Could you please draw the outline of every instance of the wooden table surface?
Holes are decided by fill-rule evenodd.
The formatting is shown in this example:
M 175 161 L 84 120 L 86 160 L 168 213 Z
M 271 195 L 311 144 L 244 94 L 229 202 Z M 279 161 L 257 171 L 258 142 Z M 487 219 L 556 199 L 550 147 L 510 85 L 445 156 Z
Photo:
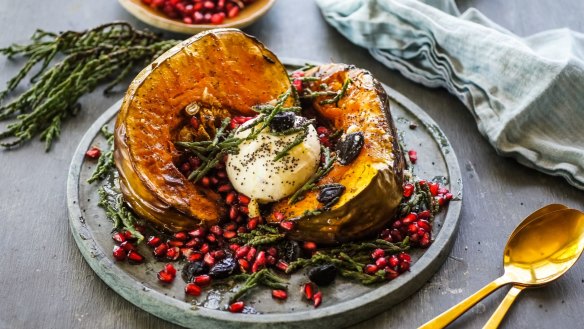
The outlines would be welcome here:
M 548 176 L 520 165 L 513 159 L 500 157 L 479 133 L 471 115 L 459 101 L 442 89 L 429 89 L 413 83 L 373 60 L 366 51 L 353 45 L 325 23 L 312 0 L 280 0 L 265 17 L 246 30 L 260 39 L 280 57 L 297 57 L 315 60 L 351 63 L 370 70 L 382 81 L 411 99 L 433 117 L 450 139 L 463 171 L 464 197 L 460 230 L 451 255 L 434 277 L 417 292 L 398 305 L 354 328 L 415 328 L 471 294 L 502 273 L 502 252 L 508 235 L 527 214 L 548 203 L 560 203 L 583 209 L 584 192 L 573 188 L 560 178 Z M 69 164 L 76 146 L 90 124 L 122 95 L 106 98 L 98 90 L 82 99 L 83 109 L 75 120 L 64 123 L 62 136 L 50 153 L 44 154 L 42 143 L 31 143 L 15 151 L 0 151 L 0 307 L 0 328 L 178 328 L 172 324 L 157 318 L 132 305 L 107 287 L 92 271 L 81 256 L 69 231 L 65 187 Z M 51 31 L 80 30 L 113 20 L 125 20 L 143 27 L 114 1 L 70 1 L 0 0 L 0 47 L 15 42 L 26 42 L 37 27 Z M 581 328 L 584 306 L 584 262 L 580 262 L 560 280 L 544 288 L 524 292 L 503 322 L 504 328 Z M 467 0 L 458 2 L 462 9 L 474 6 L 509 30 L 523 36 L 547 29 L 568 27 L 584 33 L 584 3 L 580 0 L 547 1 L 513 0 Z M 453 324 L 451 328 L 481 328 L 507 291 L 503 289 L 482 302 Z M 16 63 L 2 58 L 0 62 L 0 82 L 2 86 L 16 71 Z

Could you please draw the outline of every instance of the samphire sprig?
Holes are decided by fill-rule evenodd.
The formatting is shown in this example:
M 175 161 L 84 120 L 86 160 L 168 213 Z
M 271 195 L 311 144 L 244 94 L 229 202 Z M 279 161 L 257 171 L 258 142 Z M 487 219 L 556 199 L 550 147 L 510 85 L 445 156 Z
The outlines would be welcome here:
M 332 169 L 333 165 L 336 160 L 336 155 L 331 157 L 330 149 L 322 146 L 322 151 L 324 155 L 324 161 L 318 169 L 303 186 L 298 189 L 289 199 L 288 204 L 293 204 L 302 199 L 303 194 L 312 189 L 316 187 L 316 183 L 323 177 L 327 175 L 330 170 Z
M 386 254 L 394 254 L 405 251 L 409 249 L 409 241 L 407 239 L 400 243 L 394 244 L 381 239 L 371 240 L 373 241 L 345 243 L 338 247 L 326 249 L 321 249 L 310 258 L 301 258 L 289 264 L 286 273 L 292 273 L 301 268 L 324 264 L 334 264 L 339 270 L 340 275 L 346 278 L 356 280 L 364 284 L 371 284 L 379 282 L 386 281 L 385 275 L 385 271 L 381 270 L 373 274 L 364 273 L 363 269 L 370 260 L 371 252 L 376 249 L 383 249 Z
M 236 238 L 230 240 L 230 243 L 237 243 L 243 245 L 257 246 L 260 245 L 272 244 L 282 240 L 285 238 L 285 234 L 279 232 L 277 228 L 259 224 L 257 228 L 248 233 L 239 233 Z
M 0 102 L 4 101 L 38 63 L 40 68 L 32 78 L 32 85 L 26 90 L 18 95 L 8 104 L 0 105 L 0 120 L 12 120 L 0 134 L 0 145 L 7 148 L 15 148 L 38 136 L 45 142 L 45 150 L 49 150 L 53 142 L 60 134 L 62 121 L 74 115 L 80 108 L 78 101 L 80 97 L 92 91 L 99 85 L 108 83 L 104 92 L 108 93 L 119 83 L 131 73 L 133 68 L 142 67 L 176 44 L 178 40 L 164 40 L 152 33 L 134 29 L 130 24 L 123 22 L 115 22 L 102 25 L 82 32 L 68 31 L 57 34 L 39 30 L 32 35 L 30 45 L 14 45 L 0 49 L 0 53 L 12 58 L 18 56 L 28 58 L 19 72 L 9 80 L 6 89 L 0 92 Z M 57 55 L 64 55 L 56 62 Z
M 246 274 L 239 275 L 237 279 L 241 279 L 245 278 L 246 280 L 241 287 L 230 299 L 230 303 L 235 301 L 239 299 L 250 290 L 255 287 L 259 285 L 263 285 L 269 288 L 276 289 L 287 290 L 286 280 L 280 277 L 268 269 L 263 269 L 250 275 Z
M 104 179 L 111 173 L 114 166 L 114 151 L 113 153 L 114 134 L 108 130 L 107 126 L 103 126 L 101 129 L 101 133 L 107 141 L 108 149 L 100 155 L 95 171 L 92 175 L 87 181 L 90 184 L 98 180 Z
M 114 228 L 119 230 L 124 229 L 130 232 L 137 240 L 136 244 L 139 245 L 144 240 L 144 236 L 134 227 L 137 219 L 130 209 L 127 206 L 124 202 L 122 194 L 106 186 L 101 186 L 98 191 L 99 197 L 98 205 L 104 209 L 108 218 L 113 221 Z

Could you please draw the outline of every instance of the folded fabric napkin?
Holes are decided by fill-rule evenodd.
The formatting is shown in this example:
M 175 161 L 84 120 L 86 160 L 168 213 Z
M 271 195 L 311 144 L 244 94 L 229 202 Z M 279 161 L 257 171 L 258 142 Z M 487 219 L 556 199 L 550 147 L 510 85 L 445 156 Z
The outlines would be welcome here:
M 353 43 L 368 48 L 375 58 L 390 68 L 399 70 L 407 78 L 431 87 L 444 87 L 459 98 L 475 116 L 479 130 L 500 154 L 513 157 L 523 164 L 549 174 L 563 176 L 574 186 L 584 190 L 584 35 L 565 29 L 547 31 L 522 39 L 492 22 L 474 8 L 460 14 L 453 0 L 316 0 L 326 20 Z

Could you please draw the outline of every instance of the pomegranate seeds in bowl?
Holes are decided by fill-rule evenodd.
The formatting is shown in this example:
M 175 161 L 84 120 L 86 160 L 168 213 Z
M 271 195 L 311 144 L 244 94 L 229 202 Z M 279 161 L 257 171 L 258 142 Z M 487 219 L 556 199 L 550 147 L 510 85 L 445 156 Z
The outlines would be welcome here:
M 223 24 L 226 18 L 235 18 L 248 5 L 255 1 L 253 0 L 163 0 L 141 0 L 143 4 L 147 5 L 162 13 L 171 19 L 179 20 L 186 24 L 206 24 L 219 25 Z

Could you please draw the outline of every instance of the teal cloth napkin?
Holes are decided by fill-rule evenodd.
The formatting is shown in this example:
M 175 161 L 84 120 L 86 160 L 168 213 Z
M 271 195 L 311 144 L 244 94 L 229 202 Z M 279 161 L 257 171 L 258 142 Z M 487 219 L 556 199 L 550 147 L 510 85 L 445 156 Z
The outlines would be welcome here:
M 566 29 L 550 30 L 522 39 L 494 23 L 473 8 L 461 14 L 453 0 L 316 0 L 326 20 L 353 43 L 369 49 L 372 56 L 388 67 L 399 71 L 407 78 L 430 87 L 443 87 L 460 99 L 473 114 L 479 129 L 499 154 L 516 158 L 521 163 L 549 174 L 563 176 L 572 185 L 584 190 L 584 35 Z

